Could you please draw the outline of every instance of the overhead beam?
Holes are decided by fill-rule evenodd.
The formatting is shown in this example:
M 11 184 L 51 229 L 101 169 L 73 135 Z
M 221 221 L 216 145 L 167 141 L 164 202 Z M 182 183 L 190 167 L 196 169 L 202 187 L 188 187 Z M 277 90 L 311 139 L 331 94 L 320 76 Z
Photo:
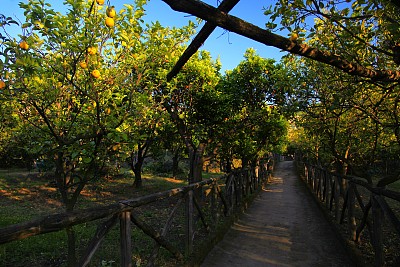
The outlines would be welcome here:
M 275 47 L 285 51 L 315 60 L 335 67 L 348 74 L 371 79 L 376 81 L 395 82 L 400 82 L 400 71 L 392 70 L 384 70 L 367 68 L 357 63 L 349 61 L 337 55 L 311 47 L 305 44 L 301 44 L 256 26 L 241 19 L 230 15 L 214 7 L 197 0 L 162 0 L 167 3 L 173 10 L 191 14 L 227 30 L 233 32 L 269 46 Z
M 167 81 L 171 81 L 173 77 L 175 77 L 190 58 L 202 45 L 214 30 L 218 26 L 213 23 L 208 21 L 205 24 L 193 40 L 178 60 L 171 71 L 167 75 Z M 218 9 L 222 12 L 228 12 L 241 0 L 223 0 L 219 6 L 218 5 Z

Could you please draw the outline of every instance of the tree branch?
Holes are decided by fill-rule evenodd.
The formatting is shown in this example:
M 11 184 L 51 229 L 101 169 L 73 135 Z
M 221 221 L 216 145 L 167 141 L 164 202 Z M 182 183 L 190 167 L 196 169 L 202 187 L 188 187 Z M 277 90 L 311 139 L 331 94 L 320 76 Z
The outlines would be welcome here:
M 218 26 L 213 23 L 207 21 L 203 27 L 192 41 L 191 43 L 184 52 L 175 65 L 172 70 L 168 73 L 167 77 L 167 81 L 171 81 L 173 77 L 177 75 L 181 69 L 195 52 L 197 51 L 209 36 L 215 29 Z M 223 0 L 223 2 L 219 5 L 218 9 L 224 12 L 228 12 L 241 0 Z
M 390 70 L 371 69 L 364 67 L 359 64 L 350 62 L 345 59 L 326 51 L 322 51 L 304 44 L 300 44 L 249 23 L 236 17 L 230 15 L 200 1 L 196 0 L 162 0 L 166 3 L 174 10 L 191 14 L 210 22 L 225 29 L 236 33 L 266 45 L 275 47 L 291 53 L 305 57 L 333 66 L 351 75 L 369 78 L 376 81 L 395 82 L 400 81 L 400 71 Z

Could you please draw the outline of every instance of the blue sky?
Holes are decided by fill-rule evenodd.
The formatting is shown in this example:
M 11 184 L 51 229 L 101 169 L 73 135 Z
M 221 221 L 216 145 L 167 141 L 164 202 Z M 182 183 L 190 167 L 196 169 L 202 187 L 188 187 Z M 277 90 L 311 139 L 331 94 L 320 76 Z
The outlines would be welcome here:
M 251 47 L 255 49 L 260 56 L 267 58 L 272 58 L 278 61 L 285 53 L 276 48 L 267 46 L 233 33 L 229 33 L 218 27 L 207 40 L 204 45 L 200 48 L 211 52 L 212 57 L 215 59 L 219 56 L 222 64 L 222 71 L 235 68 L 243 58 L 243 55 L 247 48 Z M 160 0 L 150 0 L 146 8 L 146 22 L 154 21 L 158 20 L 163 26 L 181 26 L 186 25 L 188 20 L 195 20 L 195 18 L 186 14 L 174 11 L 166 4 Z M 265 28 L 266 17 L 263 14 L 263 8 L 276 2 L 272 0 L 241 0 L 232 10 L 230 14 L 236 16 L 260 27 Z M 19 2 L 25 2 L 27 1 L 9 0 L 0 0 L 2 8 L 1 13 L 7 16 L 16 17 L 23 21 L 23 14 L 18 5 Z M 122 8 L 122 4 L 132 4 L 133 0 L 105 0 L 116 7 L 116 9 Z M 50 3 L 55 10 L 62 10 L 62 6 L 63 0 L 45 0 Z M 218 0 L 205 0 L 204 2 L 214 6 L 217 5 Z M 21 34 L 17 30 L 14 34 Z

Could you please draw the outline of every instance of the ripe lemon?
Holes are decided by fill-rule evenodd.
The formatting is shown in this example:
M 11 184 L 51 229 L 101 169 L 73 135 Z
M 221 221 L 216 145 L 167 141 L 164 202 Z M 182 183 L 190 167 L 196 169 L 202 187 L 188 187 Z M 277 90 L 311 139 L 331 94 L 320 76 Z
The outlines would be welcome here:
M 114 18 L 116 16 L 116 12 L 113 6 L 112 7 L 108 7 L 106 11 L 106 15 L 111 18 Z
M 28 50 L 29 48 L 29 46 L 26 41 L 22 41 L 19 43 L 19 47 L 24 50 Z
M 96 69 L 92 71 L 91 74 L 95 79 L 96 77 L 96 79 L 100 77 L 100 71 Z
M 114 27 L 115 23 L 114 19 L 110 17 L 107 17 L 105 21 L 106 26 L 110 28 L 113 27 Z
M 6 83 L 2 80 L 0 80 L 0 90 L 5 88 L 6 87 Z
M 97 4 L 102 5 L 104 4 L 104 0 L 96 0 Z
M 96 54 L 97 50 L 95 47 L 89 47 L 87 50 L 88 54 L 92 55 Z
M 79 63 L 80 67 L 84 69 L 88 68 L 87 67 L 87 63 L 83 61 Z
M 292 41 L 296 41 L 298 38 L 299 37 L 297 33 L 293 32 L 295 33 L 292 33 L 289 39 Z

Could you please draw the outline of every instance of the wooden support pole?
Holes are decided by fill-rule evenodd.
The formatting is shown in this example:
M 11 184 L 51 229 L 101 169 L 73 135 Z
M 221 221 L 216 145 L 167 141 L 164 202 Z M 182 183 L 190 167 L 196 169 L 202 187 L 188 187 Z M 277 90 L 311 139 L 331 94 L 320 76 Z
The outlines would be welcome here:
M 335 219 L 337 223 L 340 223 L 340 215 L 339 217 L 340 210 L 339 205 L 340 187 L 340 183 L 337 176 L 335 176 L 335 188 L 334 193 L 335 211 Z
M 113 215 L 112 217 L 105 222 L 99 225 L 95 234 L 86 250 L 85 254 L 84 254 L 79 262 L 79 266 L 83 267 L 87 266 L 90 262 L 94 254 L 100 245 L 103 240 L 105 236 L 118 221 L 118 217 L 117 215 Z
M 350 182 L 349 184 L 348 191 L 348 226 L 351 240 L 354 241 L 356 241 L 356 222 L 354 213 L 355 207 L 355 193 L 354 189 L 356 186 L 356 185 Z
M 372 209 L 373 225 L 374 247 L 375 255 L 375 259 L 374 266 L 378 267 L 380 266 L 384 266 L 383 244 L 383 235 L 382 231 L 383 219 L 383 215 L 384 215 L 380 206 L 378 202 L 373 195 L 371 199 L 372 203 Z
M 325 200 L 325 205 L 328 210 L 329 208 L 329 195 L 330 191 L 331 177 L 329 173 L 325 170 L 324 172 L 325 180 L 324 196 Z
M 186 212 L 186 242 L 185 251 L 186 257 L 189 257 L 193 252 L 193 231 L 194 233 L 193 224 L 193 215 L 194 211 L 193 202 L 193 191 L 191 190 L 187 192 Z
M 216 231 L 217 227 L 218 220 L 217 209 L 217 193 L 218 195 L 217 189 L 216 187 L 218 186 L 216 182 L 212 184 L 210 195 L 211 193 L 211 199 L 210 204 L 212 224 L 211 225 L 211 229 L 214 233 Z
M 131 248 L 131 217 L 130 219 L 131 212 L 129 211 L 125 211 L 121 213 L 120 218 L 120 240 L 121 248 L 120 246 L 121 252 L 121 266 L 124 267 L 132 267 Z

